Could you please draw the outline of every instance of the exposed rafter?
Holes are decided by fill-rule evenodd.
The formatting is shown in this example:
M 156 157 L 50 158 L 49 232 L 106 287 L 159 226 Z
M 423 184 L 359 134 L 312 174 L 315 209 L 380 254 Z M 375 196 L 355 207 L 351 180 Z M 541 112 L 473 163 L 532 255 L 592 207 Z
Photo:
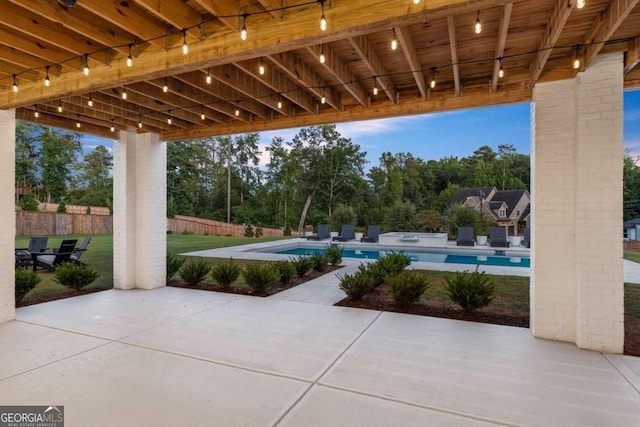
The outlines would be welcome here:
M 388 76 L 388 72 L 386 68 L 368 40 L 366 36 L 359 36 L 349 38 L 350 43 L 369 70 L 372 75 L 376 76 L 374 84 L 378 84 L 386 94 L 390 101 L 396 103 L 398 100 L 398 94 L 392 79 Z
M 640 62 L 640 37 L 636 37 L 635 39 L 630 42 L 629 50 L 626 55 L 625 62 L 625 67 L 624 69 L 625 73 L 630 73 Z
M 449 37 L 449 41 L 451 54 L 452 68 L 454 80 L 455 93 L 457 97 L 461 96 L 461 87 L 459 67 L 459 60 L 457 50 L 457 40 L 455 26 L 455 20 L 454 16 L 447 16 L 447 22 Z
M 426 100 L 428 95 L 426 80 L 413 42 L 410 33 L 406 27 L 396 27 L 395 30 L 398 40 L 410 69 L 412 70 L 412 74 L 422 98 Z
M 512 3 L 507 3 L 502 7 L 500 24 L 498 32 L 495 54 L 495 58 L 502 58 L 504 55 L 504 51 L 509 27 L 513 5 Z M 494 65 L 491 83 L 491 91 L 495 92 L 497 89 L 499 77 L 499 72 L 501 64 L 499 60 L 495 60 Z

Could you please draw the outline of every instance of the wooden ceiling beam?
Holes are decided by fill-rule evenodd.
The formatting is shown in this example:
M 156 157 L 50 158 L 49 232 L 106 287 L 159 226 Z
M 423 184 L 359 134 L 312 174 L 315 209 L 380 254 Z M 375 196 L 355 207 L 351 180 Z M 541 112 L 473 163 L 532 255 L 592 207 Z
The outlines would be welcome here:
M 277 105 L 278 98 L 269 88 L 256 79 L 248 75 L 243 71 L 229 64 L 209 69 L 210 76 L 214 79 L 234 88 L 246 97 L 252 98 L 256 101 L 271 109 L 272 111 L 292 117 L 293 113 L 292 107 L 289 103 L 280 110 Z M 207 73 L 205 71 L 203 78 L 205 78 Z
M 390 101 L 396 103 L 398 102 L 398 94 L 393 80 L 389 77 L 388 72 L 382 61 L 369 42 L 366 36 L 358 36 L 354 37 L 350 37 L 349 41 L 365 65 L 374 76 L 374 84 L 379 85 L 386 94 Z
M 177 75 L 173 77 L 180 80 L 196 89 L 200 93 L 207 93 L 216 97 L 218 102 L 223 101 L 233 105 L 234 115 L 235 119 L 235 110 L 239 107 L 241 111 L 245 110 L 262 118 L 269 118 L 272 116 L 268 108 L 253 99 L 249 99 L 238 89 L 219 80 L 214 79 L 211 84 L 206 84 L 204 75 L 199 70 L 194 72 Z
M 625 74 L 630 73 L 640 62 L 640 37 L 637 37 L 630 42 L 628 51 L 626 53 L 624 70 Z
M 167 28 L 160 22 L 156 19 L 150 19 L 150 14 L 145 11 L 130 1 L 81 0 L 75 7 L 82 8 L 98 16 L 116 26 L 134 35 L 141 40 L 146 41 L 158 47 L 163 47 L 167 44 L 165 38 L 160 36 L 167 33 Z M 132 44 L 135 40 L 130 41 Z
M 447 16 L 447 21 L 449 37 L 450 47 L 452 66 L 452 70 L 454 79 L 455 93 L 457 97 L 461 96 L 461 84 L 459 66 L 459 61 L 457 49 L 457 39 L 455 27 L 455 20 L 454 16 Z
M 394 27 L 397 38 L 416 83 L 419 91 L 423 99 L 426 100 L 428 96 L 426 81 L 422 67 L 408 28 L 403 26 L 404 27 Z
M 258 0 L 261 5 L 266 9 L 273 18 L 278 19 L 284 19 L 284 11 L 279 11 L 275 10 L 278 9 L 284 5 L 284 1 L 280 0 Z
M 353 74 L 330 46 L 326 45 L 307 46 L 307 50 L 312 54 L 320 66 L 333 75 L 347 92 L 351 94 L 359 104 L 365 107 L 370 107 L 370 100 L 366 91 L 359 81 L 359 79 Z M 323 50 L 326 58 L 325 62 L 321 64 L 319 60 L 320 55 Z
M 103 63 L 107 61 L 107 55 L 105 51 L 96 51 L 106 47 L 78 33 L 72 33 L 59 23 L 50 20 L 43 17 L 39 19 L 30 18 L 30 12 L 15 5 L 6 0 L 0 0 L 0 24 L 19 32 L 73 53 L 78 56 L 91 52 L 90 60 Z
M 13 48 L 39 58 L 43 61 L 53 64 L 62 63 L 66 66 L 77 71 L 81 70 L 81 66 L 79 62 L 64 62 L 74 55 L 71 53 L 58 48 L 42 41 L 35 41 L 28 37 L 22 35 L 18 35 L 0 27 L 0 44 Z
M 498 33 L 495 54 L 495 58 L 501 58 L 504 56 L 504 52 L 511 16 L 513 5 L 512 3 L 507 3 L 502 7 L 501 14 L 501 18 Z M 500 60 L 496 59 L 494 62 L 491 84 L 491 91 L 494 92 L 497 90 L 499 79 L 499 71 L 502 64 Z
M 294 54 L 290 52 L 283 52 L 283 53 L 268 56 L 268 59 L 293 80 L 303 87 L 310 93 L 314 95 L 319 99 L 324 94 L 326 99 L 326 103 L 338 111 L 344 110 L 340 97 L 334 89 L 326 84 L 326 82 L 319 76 L 315 72 L 310 66 L 302 61 Z
M 46 126 L 50 126 L 76 132 L 81 131 L 82 133 L 89 134 L 111 139 L 118 138 L 119 136 L 117 132 L 110 132 L 110 126 L 104 127 L 91 124 L 87 124 L 80 129 L 76 128 L 76 121 L 42 112 L 41 111 L 39 119 L 35 119 L 32 111 L 22 108 L 16 109 L 16 119 L 40 124 Z
M 402 102 L 394 104 L 388 100 L 375 108 L 366 108 L 357 104 L 341 112 L 331 110 L 319 115 L 306 115 L 302 117 L 290 118 L 282 116 L 275 120 L 249 124 L 237 124 L 227 127 L 222 126 L 210 129 L 200 129 L 187 133 L 169 132 L 159 136 L 163 140 L 170 141 L 179 139 L 226 135 L 253 132 L 257 129 L 262 131 L 301 127 L 331 123 L 340 123 L 383 118 L 448 111 L 494 105 L 501 105 L 531 101 L 532 90 L 520 86 L 514 87 L 506 87 L 496 93 L 488 93 L 485 87 L 466 88 L 464 96 L 455 97 L 453 91 L 439 91 L 431 96 L 426 102 L 420 97 L 408 98 L 402 96 Z
M 261 76 L 257 71 L 260 64 L 260 60 L 254 59 L 235 63 L 234 65 L 241 69 L 248 74 L 259 80 L 282 97 L 287 99 L 294 104 L 313 114 L 317 113 L 316 107 L 317 103 L 306 91 L 302 90 L 297 86 L 287 77 L 280 72 L 276 67 L 270 66 L 265 74 Z M 263 65 L 267 67 L 267 61 L 263 59 Z
M 133 42 L 126 32 L 116 31 L 106 22 L 102 20 L 97 20 L 93 16 L 89 20 L 89 14 L 79 9 L 73 8 L 66 8 L 58 2 L 44 2 L 40 0 L 8 0 L 18 6 L 28 10 L 33 14 L 38 15 L 54 22 L 59 22 L 68 30 L 73 32 L 82 34 L 102 45 L 112 47 L 116 50 L 125 53 L 126 48 L 117 47 L 126 45 Z
M 535 58 L 531 67 L 531 75 L 529 81 L 529 87 L 533 88 L 539 79 L 544 70 L 553 48 L 557 42 L 572 11 L 572 2 L 567 2 L 567 0 L 557 0 L 545 31 L 544 36 L 540 44 Z
M 583 67 L 586 68 L 609 40 L 617 30 L 623 21 L 640 2 L 640 0 L 612 0 L 603 15 L 596 17 L 592 29 L 585 37 L 585 44 L 595 42 L 595 44 L 588 44 L 585 49 Z
M 195 0 L 198 4 L 214 16 L 232 30 L 237 31 L 241 30 L 238 27 L 239 23 L 237 17 L 228 17 L 241 14 L 241 8 L 239 2 L 236 0 L 221 1 L 217 0 Z
M 195 38 L 200 38 L 200 29 L 196 26 L 202 22 L 202 16 L 192 8 L 187 6 L 183 0 L 136 0 L 134 1 L 160 19 L 170 24 L 175 28 L 179 30 L 186 29 L 188 34 Z

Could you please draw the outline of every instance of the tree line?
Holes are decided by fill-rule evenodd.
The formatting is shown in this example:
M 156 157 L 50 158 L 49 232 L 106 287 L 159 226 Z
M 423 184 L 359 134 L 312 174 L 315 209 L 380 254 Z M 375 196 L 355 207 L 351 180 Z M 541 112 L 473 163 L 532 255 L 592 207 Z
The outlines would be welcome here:
M 179 214 L 224 221 L 229 217 L 233 223 L 297 230 L 320 223 L 330 223 L 335 231 L 341 223 L 397 225 L 399 221 L 423 230 L 435 230 L 443 227 L 439 220 L 460 188 L 494 186 L 500 190 L 529 189 L 530 175 L 530 156 L 517 152 L 511 144 L 499 145 L 497 151 L 488 146 L 481 146 L 470 156 L 460 158 L 452 156 L 426 161 L 408 152 L 383 152 L 376 165 L 369 166 L 363 148 L 338 132 L 335 125 L 303 127 L 289 142 L 277 136 L 265 147 L 270 159 L 267 165 L 261 167 L 260 135 L 256 133 L 170 142 L 167 146 L 167 215 L 171 217 Z M 80 134 L 18 121 L 16 144 L 16 184 L 31 184 L 39 200 L 112 207 L 112 154 L 103 146 L 96 147 L 81 159 Z M 632 157 L 626 153 L 624 160 L 624 181 L 625 219 L 640 216 L 640 169 Z

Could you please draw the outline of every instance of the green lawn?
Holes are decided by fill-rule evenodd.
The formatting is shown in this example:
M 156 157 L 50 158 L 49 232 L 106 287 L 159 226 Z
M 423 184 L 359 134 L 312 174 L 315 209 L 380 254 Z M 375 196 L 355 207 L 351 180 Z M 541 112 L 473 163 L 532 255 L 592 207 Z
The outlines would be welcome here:
M 98 279 L 87 288 L 113 287 L 113 240 L 112 235 L 93 235 L 86 252 L 82 256 L 81 260 L 96 269 L 99 274 Z M 255 238 L 212 236 L 184 235 L 167 235 L 167 251 L 174 254 L 185 252 L 234 246 L 245 244 L 277 240 L 282 238 Z M 23 303 L 51 295 L 69 291 L 69 289 L 53 281 L 54 274 L 40 270 L 38 274 L 43 280 L 23 299 Z M 63 239 L 77 238 L 80 243 L 85 236 L 49 236 L 48 248 L 58 248 Z M 30 238 L 26 236 L 20 236 L 15 238 L 15 247 L 27 247 Z M 212 259 L 212 263 L 220 262 Z
M 624 259 L 628 260 L 633 262 L 640 263 L 640 252 L 625 251 L 624 254 Z

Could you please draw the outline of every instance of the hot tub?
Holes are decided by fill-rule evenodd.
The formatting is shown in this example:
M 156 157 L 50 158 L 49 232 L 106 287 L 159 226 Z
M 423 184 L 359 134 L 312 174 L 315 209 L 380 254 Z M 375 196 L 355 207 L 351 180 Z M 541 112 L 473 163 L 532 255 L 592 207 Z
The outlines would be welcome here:
M 404 246 L 413 247 L 443 247 L 447 245 L 448 235 L 447 233 L 423 233 L 401 232 L 392 232 L 379 235 L 379 244 L 382 245 Z

